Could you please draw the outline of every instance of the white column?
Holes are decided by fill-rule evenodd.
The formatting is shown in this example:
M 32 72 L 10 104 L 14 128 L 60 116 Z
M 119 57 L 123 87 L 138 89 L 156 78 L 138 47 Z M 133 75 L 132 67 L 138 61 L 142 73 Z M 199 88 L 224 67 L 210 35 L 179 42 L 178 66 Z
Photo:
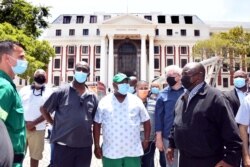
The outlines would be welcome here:
M 89 51 L 91 54 L 90 53 L 89 58 L 90 72 L 90 78 L 89 78 L 91 82 L 95 81 L 94 74 L 95 76 L 94 71 L 95 67 L 94 66 L 95 63 L 93 62 L 95 61 L 94 54 L 94 46 L 92 43 L 89 47 Z
M 80 46 L 79 44 L 75 46 L 76 57 L 74 58 L 76 59 L 75 62 L 76 63 L 81 62 L 81 53 L 80 52 L 81 48 L 80 50 L 81 44 Z
M 166 61 L 167 60 L 166 56 L 166 52 L 165 47 L 167 46 L 162 44 L 161 47 L 161 54 L 162 52 L 161 57 L 161 75 L 165 75 Z
M 151 82 L 154 78 L 154 36 L 150 36 L 149 39 L 149 82 Z
M 140 63 L 141 69 L 140 68 L 141 72 L 140 80 L 145 80 L 145 82 L 147 78 L 146 77 L 146 70 L 147 72 L 146 65 L 146 57 L 147 59 L 146 52 L 146 35 L 141 35 L 141 59 L 140 57 L 141 61 L 141 65 Z
M 48 70 L 47 75 L 47 84 L 51 86 L 52 86 L 53 79 L 52 79 L 53 65 L 52 67 L 53 63 L 53 59 L 55 59 L 51 57 L 48 59 L 50 59 L 48 68 L 47 72 Z
M 61 72 L 61 76 L 62 78 L 60 80 L 60 84 L 64 83 L 65 81 L 66 72 L 67 68 L 67 62 L 66 57 L 68 45 L 67 45 L 63 47 L 63 55 L 61 60 L 62 64 L 61 67 L 62 67 Z
M 101 65 L 100 72 L 100 81 L 104 83 L 106 86 L 107 84 L 107 79 L 106 74 L 107 72 L 106 67 L 107 63 L 106 50 L 106 43 L 105 36 L 103 36 L 101 40 L 101 54 L 100 59 L 101 63 L 100 67 Z
M 180 58 L 179 47 L 179 45 L 175 45 L 175 63 L 174 64 L 178 66 L 180 66 L 180 60 L 179 62 Z
M 113 78 L 114 74 L 114 46 L 113 48 L 114 44 L 113 44 L 114 42 L 113 35 L 110 35 L 108 36 L 109 40 L 109 55 L 108 70 L 108 88 L 111 88 L 112 89 Z

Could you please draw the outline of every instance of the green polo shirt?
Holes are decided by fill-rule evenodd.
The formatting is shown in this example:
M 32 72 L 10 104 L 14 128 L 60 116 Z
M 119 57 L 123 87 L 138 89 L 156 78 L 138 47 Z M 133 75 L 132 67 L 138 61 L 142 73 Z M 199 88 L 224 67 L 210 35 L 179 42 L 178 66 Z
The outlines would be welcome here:
M 25 154 L 26 140 L 26 135 L 24 119 L 23 110 L 20 97 L 16 89 L 16 87 L 12 80 L 4 71 L 0 70 L 0 108 L 1 106 L 0 113 L 0 118 L 5 121 L 4 122 L 7 128 L 14 149 L 14 153 L 17 154 Z M 20 164 L 16 164 L 13 166 L 21 166 Z

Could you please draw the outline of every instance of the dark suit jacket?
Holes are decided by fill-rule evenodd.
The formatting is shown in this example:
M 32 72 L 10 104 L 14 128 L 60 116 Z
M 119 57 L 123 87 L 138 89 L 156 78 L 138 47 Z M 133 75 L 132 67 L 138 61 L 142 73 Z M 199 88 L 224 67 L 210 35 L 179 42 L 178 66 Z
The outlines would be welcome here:
M 223 92 L 223 93 L 225 97 L 228 101 L 233 111 L 234 116 L 236 116 L 237 113 L 240 105 L 240 101 L 236 91 L 236 89 L 232 89 L 234 90 L 228 91 Z

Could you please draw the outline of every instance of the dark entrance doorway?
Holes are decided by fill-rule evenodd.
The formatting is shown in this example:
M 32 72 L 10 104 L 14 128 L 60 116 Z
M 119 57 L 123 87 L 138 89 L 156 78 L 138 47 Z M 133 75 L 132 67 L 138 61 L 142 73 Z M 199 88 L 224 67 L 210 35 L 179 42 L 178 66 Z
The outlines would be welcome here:
M 125 73 L 128 76 L 135 76 L 139 77 L 139 58 L 137 58 L 137 51 L 135 45 L 129 42 L 124 42 L 118 49 L 118 56 L 116 60 L 117 70 L 115 70 L 117 74 L 119 72 Z

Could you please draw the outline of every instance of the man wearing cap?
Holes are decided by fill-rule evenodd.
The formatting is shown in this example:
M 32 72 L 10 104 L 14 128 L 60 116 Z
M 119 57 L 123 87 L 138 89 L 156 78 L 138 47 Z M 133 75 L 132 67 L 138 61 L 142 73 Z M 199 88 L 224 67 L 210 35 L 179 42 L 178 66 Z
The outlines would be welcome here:
M 41 108 L 41 112 L 46 120 L 53 125 L 53 128 L 51 138 L 51 142 L 55 144 L 54 146 L 53 165 L 57 167 L 90 167 L 91 160 L 92 156 L 92 129 L 91 131 L 94 116 L 98 103 L 96 95 L 88 90 L 85 84 L 90 71 L 89 66 L 86 62 L 80 62 L 75 65 L 74 78 L 73 82 L 67 85 L 60 86 L 48 99 Z M 54 119 L 51 118 L 50 113 L 52 113 L 55 112 Z
M 128 93 L 129 86 L 128 81 L 128 77 L 122 73 L 118 73 L 113 77 L 113 81 L 114 93 L 109 94 L 100 100 L 94 120 L 94 128 L 93 133 L 95 145 L 95 154 L 98 159 L 103 158 L 103 167 L 141 167 L 140 158 L 143 154 L 143 149 L 147 149 L 150 135 L 150 122 L 148 113 L 142 102 L 138 97 Z M 140 139 L 140 126 L 142 122 L 144 129 L 144 139 L 142 143 Z M 102 148 L 100 146 L 100 130 L 102 126 L 103 139 Z

